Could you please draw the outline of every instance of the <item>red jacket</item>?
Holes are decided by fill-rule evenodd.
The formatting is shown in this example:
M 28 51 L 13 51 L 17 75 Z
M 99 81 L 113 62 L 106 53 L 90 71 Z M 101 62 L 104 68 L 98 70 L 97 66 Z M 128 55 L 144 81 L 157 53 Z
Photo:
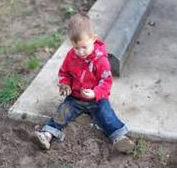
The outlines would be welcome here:
M 72 94 L 71 95 L 75 97 L 84 101 L 91 101 L 87 99 L 86 99 L 81 96 L 81 89 L 90 89 L 94 90 L 96 97 L 96 101 L 98 101 L 103 98 L 108 99 L 108 95 L 109 96 L 112 83 L 112 76 L 111 71 L 110 64 L 108 60 L 107 55 L 105 44 L 101 41 L 97 40 L 94 44 L 94 50 L 86 59 L 82 59 L 78 57 L 75 53 L 73 48 L 68 52 L 66 57 L 59 71 L 58 76 L 59 74 L 59 79 L 58 83 L 61 84 L 65 84 L 70 86 L 72 90 Z

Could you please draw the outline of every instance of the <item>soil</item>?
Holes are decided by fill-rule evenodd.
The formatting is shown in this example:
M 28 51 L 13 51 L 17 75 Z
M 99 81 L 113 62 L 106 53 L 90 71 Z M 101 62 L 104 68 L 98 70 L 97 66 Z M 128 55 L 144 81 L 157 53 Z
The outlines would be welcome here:
M 67 168 L 76 167 L 126 167 L 124 168 L 130 167 L 134 168 L 135 167 L 177 167 L 176 157 L 177 153 L 177 146 L 174 144 L 164 143 L 160 143 L 144 142 L 144 151 L 137 156 L 133 154 L 128 155 L 120 153 L 113 148 L 112 144 L 104 134 L 93 127 L 90 126 L 89 119 L 83 116 L 79 117 L 76 122 L 72 122 L 65 130 L 66 137 L 64 142 L 60 143 L 54 140 L 52 143 L 51 149 L 48 151 L 41 150 L 34 142 L 33 135 L 35 124 L 24 122 L 14 121 L 7 118 L 7 113 L 1 109 L 0 112 L 0 122 L 1 120 L 0 129 L 0 167 L 52 167 Z M 84 123 L 82 119 L 86 119 Z
M 116 151 L 107 137 L 100 131 L 94 128 L 90 123 L 89 118 L 82 116 L 78 118 L 75 122 L 70 123 L 68 127 L 65 129 L 66 137 L 65 141 L 61 143 L 54 140 L 52 143 L 51 149 L 48 151 L 41 150 L 34 142 L 33 135 L 35 124 L 21 121 L 15 121 L 7 117 L 7 112 L 8 108 L 0 107 L 0 168 L 9 167 L 60 167 L 64 168 L 67 167 L 177 167 L 176 154 L 177 156 L 177 145 L 168 143 L 158 143 L 143 141 L 140 145 L 138 140 L 133 140 L 137 143 L 136 150 L 131 154 L 127 155 Z M 5 7 L 4 13 L 0 13 L 0 22 L 1 26 L 0 31 L 0 47 L 4 46 L 9 47 L 16 41 L 17 37 L 24 40 L 32 39 L 39 35 L 47 35 L 56 30 L 60 30 L 64 40 L 66 29 L 66 25 L 69 17 L 66 13 L 65 7 L 69 6 L 73 6 L 76 11 L 87 11 L 94 2 L 96 0 L 79 0 L 75 1 L 63 0 L 25 0 L 27 1 L 19 0 L 14 1 L 6 0 L 1 0 L 0 7 L 2 7 L 4 3 L 11 2 L 17 2 L 12 9 Z M 55 49 L 47 50 L 39 49 L 36 54 L 41 64 L 37 69 L 31 70 L 24 66 L 28 57 L 23 53 L 10 53 L 0 54 L 0 79 L 7 77 L 15 73 L 19 75 L 30 83 L 35 76 L 46 62 L 52 55 Z M 1 80 L 0 85 L 1 86 L 2 80 Z

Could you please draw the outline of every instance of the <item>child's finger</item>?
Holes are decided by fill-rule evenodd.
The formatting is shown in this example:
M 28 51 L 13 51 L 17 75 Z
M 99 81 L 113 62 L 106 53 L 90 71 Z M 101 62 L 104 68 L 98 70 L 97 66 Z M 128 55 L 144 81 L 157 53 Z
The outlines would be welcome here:
M 82 97 L 86 98 L 87 96 L 87 95 L 84 91 L 83 89 L 81 92 Z
M 63 93 L 63 90 L 60 90 L 60 94 L 62 97 Z
M 72 92 L 71 87 L 69 90 L 69 96 Z
M 84 94 L 88 94 L 90 92 L 86 89 L 84 89 L 83 92 Z
M 66 91 L 64 89 L 63 91 L 63 96 L 67 95 L 66 94 Z
M 68 89 L 70 88 L 66 89 L 66 94 L 67 96 L 70 95 L 70 89 Z
M 67 89 L 65 89 L 65 96 L 67 96 Z
M 66 96 L 68 96 L 69 92 L 67 88 L 65 91 L 66 91 Z

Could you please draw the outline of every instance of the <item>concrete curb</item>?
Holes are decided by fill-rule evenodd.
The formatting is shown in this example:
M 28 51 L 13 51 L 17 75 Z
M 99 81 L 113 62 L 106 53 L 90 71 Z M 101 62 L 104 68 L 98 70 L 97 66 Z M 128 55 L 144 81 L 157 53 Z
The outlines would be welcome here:
M 169 132 L 158 132 L 154 130 L 144 130 L 144 129 L 142 130 L 138 128 L 130 128 L 130 131 L 128 135 L 131 137 L 136 138 L 141 138 L 153 141 L 157 141 L 157 142 L 161 141 L 172 142 L 177 142 L 177 134 L 176 134 Z
M 116 20 L 105 40 L 108 50 L 110 54 L 110 60 L 112 67 L 113 74 L 116 76 L 120 75 L 123 68 L 124 63 L 126 59 L 126 58 L 135 42 L 138 35 L 144 23 L 146 17 L 152 4 L 152 0 L 129 0 L 124 8 L 121 13 Z M 116 34 L 116 39 L 115 37 Z

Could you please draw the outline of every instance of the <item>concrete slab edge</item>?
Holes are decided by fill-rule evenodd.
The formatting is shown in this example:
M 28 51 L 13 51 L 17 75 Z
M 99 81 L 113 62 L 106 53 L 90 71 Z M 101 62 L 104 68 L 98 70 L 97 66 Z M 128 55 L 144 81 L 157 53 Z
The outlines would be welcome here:
M 135 138 L 142 138 L 142 139 L 154 141 L 159 142 L 163 141 L 168 142 L 175 142 L 176 144 L 177 140 L 177 134 L 176 134 L 169 132 L 164 132 L 158 131 L 158 132 L 154 130 L 147 130 L 136 128 L 132 127 L 134 128 L 130 128 L 130 132 L 128 134 L 130 137 Z
M 15 120 L 29 121 L 33 123 L 40 124 L 41 124 L 50 119 L 50 117 L 45 115 L 38 114 L 26 111 L 25 110 L 25 114 L 24 111 L 19 111 L 21 110 L 16 111 L 14 115 L 13 110 L 10 110 L 8 114 L 8 117 Z
M 141 29 L 145 21 L 145 19 L 147 15 L 152 4 L 152 0 L 129 0 L 126 4 L 120 15 L 118 17 L 108 34 L 105 40 L 106 44 L 107 44 L 108 52 L 114 56 L 117 60 L 117 62 L 119 62 L 118 66 L 116 65 L 117 63 L 116 63 L 112 65 L 114 71 L 117 67 L 117 72 L 114 74 L 119 75 L 120 75 L 123 68 L 124 63 L 131 49 L 134 44 Z M 116 38 L 115 36 L 116 33 Z
M 155 141 L 159 142 L 163 141 L 170 142 L 177 142 L 177 134 L 175 134 L 168 132 L 158 132 L 151 130 L 147 130 L 131 127 L 129 125 L 130 131 L 128 134 L 130 137 L 135 138 L 141 138 L 147 140 Z M 24 111 L 17 111 L 16 114 L 12 113 L 9 112 L 9 117 L 15 119 L 19 120 L 20 119 L 24 121 L 26 121 L 24 120 L 30 121 L 37 124 L 41 124 L 50 119 L 50 117 L 45 115 L 38 115 L 34 113 L 30 112 L 24 113 Z

